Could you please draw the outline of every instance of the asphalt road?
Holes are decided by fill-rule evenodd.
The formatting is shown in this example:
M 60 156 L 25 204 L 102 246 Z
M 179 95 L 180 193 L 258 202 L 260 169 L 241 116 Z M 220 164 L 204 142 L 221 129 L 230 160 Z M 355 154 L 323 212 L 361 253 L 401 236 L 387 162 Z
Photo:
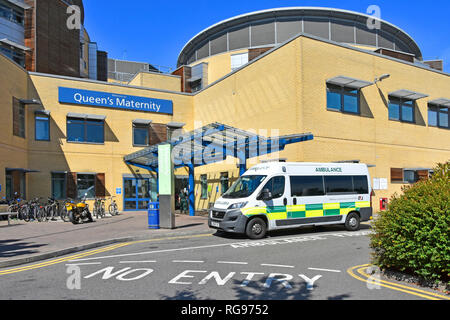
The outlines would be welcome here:
M 143 241 L 111 246 L 21 267 L 0 270 L 0 299 L 24 300 L 33 299 L 56 300 L 114 299 L 177 300 L 389 300 L 431 299 L 440 297 L 433 295 L 433 290 L 397 286 L 392 281 L 386 282 L 376 273 L 367 281 L 369 274 L 365 274 L 366 266 L 370 262 L 369 227 L 365 226 L 360 232 L 346 232 L 343 227 L 307 228 L 295 231 L 272 233 L 269 238 L 259 241 L 251 241 L 241 237 L 218 234 L 210 234 Z

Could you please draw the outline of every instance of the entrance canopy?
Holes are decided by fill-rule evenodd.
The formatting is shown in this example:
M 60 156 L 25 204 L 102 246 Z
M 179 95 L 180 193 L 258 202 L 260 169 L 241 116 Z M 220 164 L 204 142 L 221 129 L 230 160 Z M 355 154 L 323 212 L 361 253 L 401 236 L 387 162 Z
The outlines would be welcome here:
M 219 123 L 214 123 L 181 135 L 170 140 L 162 144 L 171 144 L 173 148 L 172 151 L 172 159 L 175 169 L 184 167 L 188 167 L 189 171 L 189 211 L 191 216 L 195 216 L 195 196 L 194 189 L 195 185 L 194 174 L 194 168 L 224 161 L 229 156 L 239 159 L 240 176 L 246 172 L 248 159 L 276 152 L 283 151 L 287 145 L 300 142 L 313 140 L 314 136 L 311 133 L 287 135 L 276 137 L 265 137 L 254 132 L 241 130 L 230 126 Z M 131 165 L 158 173 L 158 147 L 161 145 L 155 145 L 124 157 L 124 161 L 129 165 Z
M 164 144 L 170 143 L 173 147 L 173 153 L 172 158 L 175 168 L 189 167 L 190 166 L 196 167 L 224 161 L 228 155 L 239 159 L 241 168 L 241 175 L 245 171 L 244 166 L 248 159 L 284 150 L 286 145 L 305 141 L 314 140 L 312 133 L 287 135 L 268 138 L 257 134 L 253 132 L 241 130 L 230 126 L 219 123 L 213 123 L 172 139 Z M 128 164 L 158 172 L 158 144 L 129 155 L 123 159 Z

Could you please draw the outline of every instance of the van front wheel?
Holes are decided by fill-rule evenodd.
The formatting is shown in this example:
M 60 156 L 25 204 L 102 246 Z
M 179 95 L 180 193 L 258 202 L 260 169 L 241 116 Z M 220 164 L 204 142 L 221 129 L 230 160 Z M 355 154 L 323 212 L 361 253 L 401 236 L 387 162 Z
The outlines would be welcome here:
M 254 218 L 247 224 L 246 231 L 246 235 L 251 239 L 261 239 L 265 237 L 266 235 L 267 230 L 267 226 L 264 220 L 260 218 Z
M 360 230 L 360 218 L 358 214 L 354 212 L 351 212 L 347 217 L 346 221 L 345 226 L 348 231 L 356 231 Z

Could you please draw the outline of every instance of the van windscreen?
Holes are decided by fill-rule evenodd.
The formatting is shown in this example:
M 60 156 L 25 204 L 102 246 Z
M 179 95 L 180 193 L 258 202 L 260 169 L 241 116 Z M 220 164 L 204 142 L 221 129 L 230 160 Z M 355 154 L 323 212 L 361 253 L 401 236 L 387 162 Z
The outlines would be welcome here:
M 244 198 L 248 197 L 253 194 L 256 190 L 266 178 L 268 176 L 258 175 L 246 175 L 248 176 L 243 176 L 238 179 L 231 187 L 228 191 L 223 194 L 222 198 Z

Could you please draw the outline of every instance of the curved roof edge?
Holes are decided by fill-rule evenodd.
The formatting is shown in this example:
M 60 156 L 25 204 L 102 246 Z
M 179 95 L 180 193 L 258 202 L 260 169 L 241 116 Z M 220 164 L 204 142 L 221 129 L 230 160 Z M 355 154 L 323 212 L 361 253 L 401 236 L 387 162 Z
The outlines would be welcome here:
M 188 41 L 181 50 L 177 60 L 177 65 L 180 66 L 180 58 L 190 44 L 203 35 L 208 36 L 208 32 L 209 32 L 218 27 L 233 21 L 247 18 L 247 23 L 252 21 L 251 17 L 271 13 L 276 17 L 278 12 L 297 11 L 317 11 L 328 12 L 328 16 L 331 17 L 333 13 L 337 13 L 348 14 L 365 18 L 375 19 L 388 26 L 397 30 L 405 36 L 405 37 L 410 39 L 416 52 L 417 57 L 422 60 L 423 56 L 420 48 L 414 39 L 407 32 L 395 25 L 382 19 L 379 19 L 373 16 L 367 14 L 349 10 L 324 7 L 311 7 L 307 6 L 303 7 L 282 7 L 255 11 L 239 15 L 223 20 L 199 32 Z M 201 42 L 205 39 L 200 39 L 199 42 Z M 255 21 L 260 20 L 255 17 Z

